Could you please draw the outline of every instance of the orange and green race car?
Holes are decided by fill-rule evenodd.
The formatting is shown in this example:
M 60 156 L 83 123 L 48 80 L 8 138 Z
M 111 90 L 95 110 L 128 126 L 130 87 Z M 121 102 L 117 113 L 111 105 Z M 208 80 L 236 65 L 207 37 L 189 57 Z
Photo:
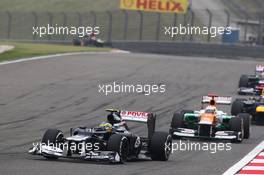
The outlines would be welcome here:
M 170 132 L 173 138 L 190 137 L 199 138 L 204 138 L 217 139 L 230 140 L 233 142 L 241 142 L 245 137 L 245 139 L 249 138 L 250 134 L 250 115 L 247 113 L 240 113 L 236 116 L 228 114 L 222 111 L 217 109 L 217 104 L 222 104 L 231 105 L 232 97 L 220 97 L 214 94 L 210 94 L 202 97 L 202 109 L 197 111 L 191 110 L 182 110 L 184 111 L 174 113 L 171 123 L 171 127 Z M 204 108 L 204 103 L 209 103 L 209 105 Z

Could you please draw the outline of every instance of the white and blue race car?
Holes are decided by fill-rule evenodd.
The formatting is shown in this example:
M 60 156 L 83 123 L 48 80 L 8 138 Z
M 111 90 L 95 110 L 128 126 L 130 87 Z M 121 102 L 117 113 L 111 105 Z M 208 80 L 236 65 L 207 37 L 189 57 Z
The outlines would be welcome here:
M 48 159 L 52 159 L 65 158 L 86 160 L 105 161 L 112 163 L 122 163 L 130 159 L 149 158 L 153 160 L 164 161 L 168 160 L 171 152 L 172 138 L 167 132 L 155 132 L 155 126 L 156 116 L 152 113 L 144 112 L 122 111 L 111 109 L 106 110 L 111 113 L 108 117 L 114 114 L 120 117 L 120 121 L 113 123 L 105 122 L 96 127 L 92 128 L 83 127 L 73 128 L 70 129 L 70 135 L 66 138 L 63 132 L 57 129 L 48 129 L 42 138 L 40 144 L 36 144 L 29 151 L 30 154 L 43 156 Z M 148 136 L 144 137 L 141 137 L 131 132 L 127 126 L 126 121 L 145 123 L 148 127 Z

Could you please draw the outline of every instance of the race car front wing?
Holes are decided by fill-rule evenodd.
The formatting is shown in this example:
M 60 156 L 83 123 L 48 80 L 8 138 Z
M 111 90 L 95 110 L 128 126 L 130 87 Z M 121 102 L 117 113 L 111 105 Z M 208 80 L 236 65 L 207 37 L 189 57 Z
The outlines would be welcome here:
M 252 88 L 240 87 L 242 88 L 238 88 L 238 94 L 241 95 L 260 95 L 262 90 L 262 88 Z
M 120 163 L 122 162 L 120 156 L 117 152 L 111 151 L 89 151 L 85 153 L 84 152 L 73 156 L 74 155 L 68 156 L 66 152 L 59 148 L 48 146 L 34 146 L 33 148 L 29 149 L 28 153 L 34 155 L 39 155 L 47 157 L 53 156 L 51 157 L 63 158 L 78 159 L 82 160 L 99 161 L 106 161 L 112 163 Z
M 171 129 L 171 133 L 173 136 L 180 137 L 184 137 L 201 138 L 219 139 L 224 140 L 236 140 L 241 141 L 242 139 L 242 132 L 228 131 L 219 131 L 215 132 L 212 136 L 200 136 L 198 130 L 183 128 L 173 128 Z

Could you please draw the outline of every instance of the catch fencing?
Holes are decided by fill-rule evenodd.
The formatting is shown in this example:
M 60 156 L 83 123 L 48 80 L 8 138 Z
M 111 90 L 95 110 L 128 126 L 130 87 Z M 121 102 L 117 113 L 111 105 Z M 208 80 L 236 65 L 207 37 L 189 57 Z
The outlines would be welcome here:
M 256 13 L 253 18 L 246 15 L 243 17 L 232 13 L 227 10 L 223 11 L 213 10 L 190 10 L 185 14 L 171 14 L 136 11 L 125 11 L 121 10 L 101 12 L 18 12 L 0 12 L 0 39 L 26 40 L 33 41 L 52 41 L 68 42 L 77 36 L 69 35 L 49 35 L 41 37 L 33 33 L 33 27 L 52 25 L 64 26 L 70 27 L 89 26 L 93 27 L 98 26 L 100 29 L 100 33 L 97 37 L 107 42 L 118 41 L 148 41 L 171 42 L 187 42 L 210 43 L 221 43 L 222 36 L 220 35 L 213 37 L 209 34 L 194 34 L 176 35 L 172 37 L 165 35 L 165 28 L 168 27 L 191 26 L 203 27 L 204 26 L 209 28 L 214 27 L 225 27 L 232 26 L 233 29 L 239 29 L 239 42 L 249 44 L 263 44 L 263 25 L 264 18 L 262 13 Z

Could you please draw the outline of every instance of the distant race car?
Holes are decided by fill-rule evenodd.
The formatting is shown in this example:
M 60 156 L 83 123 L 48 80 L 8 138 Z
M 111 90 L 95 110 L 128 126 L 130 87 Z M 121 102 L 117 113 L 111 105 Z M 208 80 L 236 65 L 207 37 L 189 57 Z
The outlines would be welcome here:
M 260 96 L 252 97 L 248 99 L 244 98 L 240 98 L 233 101 L 231 108 L 231 113 L 232 115 L 236 115 L 243 112 L 249 113 L 252 117 L 252 121 L 256 122 L 258 124 L 264 124 L 264 90 L 262 90 L 262 95 Z
M 260 95 L 262 91 L 263 88 L 264 90 L 264 64 L 258 64 L 257 66 L 256 64 L 255 74 L 253 75 L 242 75 L 240 78 L 239 83 L 238 94 L 241 95 L 252 95 L 257 94 L 255 95 Z
M 85 127 L 71 128 L 69 137 L 65 137 L 62 131 L 55 129 L 48 129 L 43 136 L 40 144 L 35 144 L 35 146 L 29 150 L 30 154 L 43 156 L 49 159 L 67 158 L 96 161 L 105 161 L 111 163 L 122 163 L 130 159 L 149 158 L 160 161 L 167 161 L 171 153 L 172 138 L 167 132 L 155 132 L 155 126 L 156 116 L 152 113 L 143 112 L 121 111 L 112 109 L 108 109 L 109 114 L 107 118 L 112 120 L 116 117 L 122 119 L 112 124 L 108 123 L 101 123 L 98 127 L 90 128 Z M 146 123 L 148 127 L 148 137 L 141 137 L 131 132 L 127 127 L 126 121 Z
M 92 34 L 90 35 L 85 35 L 84 37 L 80 37 L 78 36 L 75 38 L 74 38 L 72 42 L 74 46 L 89 46 L 100 47 L 104 47 L 105 43 L 104 41 L 96 37 L 96 35 Z
M 184 110 L 179 113 L 178 112 L 174 113 L 171 123 L 171 127 L 170 132 L 173 138 L 190 137 L 197 138 L 204 138 L 217 139 L 230 140 L 233 142 L 241 142 L 244 138 L 248 139 L 250 135 L 250 115 L 246 113 L 240 113 L 236 116 L 229 115 L 226 113 L 217 109 L 216 104 L 222 104 L 231 105 L 232 97 L 219 97 L 214 94 L 210 94 L 207 96 L 202 96 L 202 109 L 197 111 L 189 110 Z M 210 103 L 205 109 L 203 103 Z

